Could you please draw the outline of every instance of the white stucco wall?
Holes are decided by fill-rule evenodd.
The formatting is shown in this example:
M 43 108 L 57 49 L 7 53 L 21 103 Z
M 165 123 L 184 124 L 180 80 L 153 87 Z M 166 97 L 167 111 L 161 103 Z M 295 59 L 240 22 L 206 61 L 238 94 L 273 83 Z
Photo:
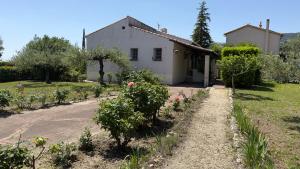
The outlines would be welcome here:
M 128 17 L 118 22 L 102 29 L 86 37 L 87 43 L 87 49 L 91 49 L 96 47 L 99 45 L 106 48 L 111 48 L 115 47 L 120 49 L 124 54 L 129 55 L 131 48 L 138 48 L 138 61 L 131 61 L 132 65 L 135 69 L 141 69 L 145 68 L 150 70 L 162 77 L 163 82 L 169 84 L 173 84 L 173 75 L 172 71 L 173 61 L 173 49 L 174 43 L 166 39 L 128 26 Z M 87 76 L 88 80 L 97 80 L 98 76 L 99 65 L 97 62 L 92 64 L 88 64 L 87 69 Z M 162 61 L 154 61 L 152 60 L 154 48 L 162 48 Z M 117 72 L 118 70 L 117 66 L 106 62 L 104 65 L 104 72 Z M 122 26 L 126 26 L 123 31 Z
M 245 27 L 242 29 L 240 29 L 230 33 L 226 35 L 226 43 L 229 44 L 235 44 L 233 45 L 243 42 L 248 42 L 253 43 L 257 45 L 264 51 L 265 45 L 265 38 L 266 34 L 265 31 L 260 30 L 252 27 Z M 278 54 L 279 52 L 280 40 L 280 36 L 281 35 L 270 32 L 269 37 L 269 52 L 273 53 L 274 54 Z
M 174 51 L 173 68 L 173 83 L 176 84 L 185 81 L 187 73 L 188 59 L 189 59 L 187 51 L 188 51 L 188 49 L 182 45 L 176 44 L 175 42 L 174 47 Z

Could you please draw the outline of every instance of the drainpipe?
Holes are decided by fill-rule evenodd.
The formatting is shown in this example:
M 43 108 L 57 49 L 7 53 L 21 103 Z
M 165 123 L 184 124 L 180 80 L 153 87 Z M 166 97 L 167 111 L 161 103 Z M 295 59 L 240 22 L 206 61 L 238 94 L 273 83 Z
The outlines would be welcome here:
M 270 28 L 270 19 L 267 19 L 266 22 L 266 26 L 265 41 L 265 45 L 264 50 L 265 48 L 265 53 L 268 53 L 269 51 L 269 38 L 270 40 L 269 36 L 270 32 L 269 34 Z

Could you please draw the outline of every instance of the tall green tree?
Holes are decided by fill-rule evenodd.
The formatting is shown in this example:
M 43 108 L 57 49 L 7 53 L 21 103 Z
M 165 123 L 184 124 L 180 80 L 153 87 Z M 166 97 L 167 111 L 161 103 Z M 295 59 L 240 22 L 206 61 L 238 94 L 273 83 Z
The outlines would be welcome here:
M 4 49 L 3 45 L 3 41 L 0 36 L 0 58 L 1 60 L 2 53 Z
M 94 61 L 98 62 L 99 66 L 99 82 L 100 84 L 104 84 L 104 79 L 103 81 L 104 75 L 104 61 L 109 61 L 117 65 L 123 70 L 128 70 L 130 67 L 129 59 L 119 50 L 114 48 L 113 49 L 103 48 L 99 46 L 97 48 L 88 50 L 85 52 L 88 59 Z
M 85 29 L 83 29 L 83 33 L 82 42 L 82 49 L 85 49 L 86 48 L 85 37 Z
M 61 68 L 65 66 L 65 60 L 70 54 L 69 50 L 73 48 L 69 41 L 62 38 L 54 37 L 50 37 L 45 35 L 41 38 L 35 36 L 22 50 L 18 52 L 16 56 L 14 56 L 13 61 L 19 69 L 23 71 L 27 71 L 32 72 L 38 70 L 44 72 L 44 78 L 47 83 L 51 83 L 50 77 L 50 73 Z
M 211 35 L 210 37 L 208 22 L 210 22 L 210 14 L 208 13 L 208 9 L 206 6 L 206 1 L 202 1 L 200 8 L 198 9 L 199 11 L 196 24 L 195 23 L 195 28 L 193 32 L 192 38 L 194 42 L 205 48 L 208 48 L 212 42 Z

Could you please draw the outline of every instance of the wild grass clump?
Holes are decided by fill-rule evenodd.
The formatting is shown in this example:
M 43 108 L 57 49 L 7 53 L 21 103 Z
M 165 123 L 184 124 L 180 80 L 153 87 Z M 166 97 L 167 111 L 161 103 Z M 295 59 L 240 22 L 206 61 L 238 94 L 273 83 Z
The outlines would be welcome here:
M 156 136 L 156 147 L 157 151 L 161 153 L 161 154 L 165 156 L 170 155 L 172 155 L 172 150 L 174 146 L 178 143 L 178 134 L 174 133 L 170 133 L 165 136 L 160 136 L 162 135 Z
M 129 157 L 128 155 L 125 159 L 128 157 L 130 158 L 119 168 L 122 169 L 139 169 L 141 168 L 141 164 L 142 156 L 138 148 L 137 150 L 133 151 L 133 152 Z
M 94 147 L 92 141 L 92 137 L 91 132 L 89 128 L 85 128 L 85 129 L 80 138 L 79 143 L 79 149 L 82 151 L 88 152 L 92 151 Z
M 234 116 L 236 119 L 238 125 L 241 132 L 245 137 L 246 138 L 244 143 L 243 144 L 244 161 L 246 166 L 249 168 L 254 169 L 265 169 L 274 168 L 273 162 L 270 156 L 270 152 L 268 150 L 268 145 L 266 137 L 260 132 L 258 128 L 252 125 L 251 121 L 243 111 L 242 107 L 238 104 L 234 104 Z

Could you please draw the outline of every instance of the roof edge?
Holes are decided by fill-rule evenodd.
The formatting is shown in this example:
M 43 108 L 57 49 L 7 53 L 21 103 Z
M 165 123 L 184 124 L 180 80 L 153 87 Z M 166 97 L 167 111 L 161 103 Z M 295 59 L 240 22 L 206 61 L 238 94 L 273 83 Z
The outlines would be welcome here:
M 251 27 L 262 31 L 266 31 L 266 29 L 257 27 L 258 26 L 254 26 L 250 24 L 245 24 L 247 25 L 244 25 L 240 27 L 225 33 L 224 34 L 225 36 L 233 32 L 237 31 L 246 27 Z M 279 34 L 277 35 L 282 35 L 282 33 L 276 32 L 272 30 L 268 30 L 271 32 L 269 33 Z

